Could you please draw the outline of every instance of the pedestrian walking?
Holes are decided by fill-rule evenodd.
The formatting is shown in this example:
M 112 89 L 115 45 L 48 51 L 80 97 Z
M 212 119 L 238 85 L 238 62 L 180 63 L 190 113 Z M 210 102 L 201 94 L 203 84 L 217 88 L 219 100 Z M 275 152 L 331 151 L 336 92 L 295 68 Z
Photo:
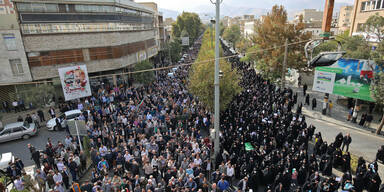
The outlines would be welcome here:
M 12 103 L 13 108 L 15 113 L 19 112 L 19 108 L 18 103 L 15 99 Z
M 348 152 L 350 143 L 352 142 L 352 137 L 351 139 L 350 133 L 348 133 L 344 136 L 343 141 L 342 150 L 344 150 L 345 145 L 346 147 L 346 152 Z
M 40 123 L 44 122 L 45 121 L 44 112 L 43 113 L 42 109 L 39 109 L 37 112 L 38 115 L 40 119 Z
M 373 115 L 370 113 L 369 113 L 366 118 L 366 120 L 364 126 L 365 127 L 369 128 L 371 123 L 373 119 Z
M 327 103 L 325 102 L 323 102 L 322 109 L 322 114 L 325 115 L 326 115 L 327 111 Z
M 10 109 L 8 101 L 3 101 L 2 104 L 4 111 L 8 113 L 10 112 Z
M 317 105 L 317 101 L 315 97 L 313 97 L 312 102 L 312 110 L 316 109 Z
M 306 96 L 306 92 L 308 87 L 307 88 L 307 84 L 304 84 L 303 89 L 303 95 Z
M 356 107 L 353 111 L 352 117 L 352 121 L 350 122 L 354 123 L 357 123 L 358 111 L 357 113 Z
M 310 97 L 308 93 L 305 98 L 305 105 L 309 106 L 310 104 Z
M 52 106 L 49 110 L 49 114 L 51 115 L 51 118 L 55 118 L 56 116 L 55 110 Z

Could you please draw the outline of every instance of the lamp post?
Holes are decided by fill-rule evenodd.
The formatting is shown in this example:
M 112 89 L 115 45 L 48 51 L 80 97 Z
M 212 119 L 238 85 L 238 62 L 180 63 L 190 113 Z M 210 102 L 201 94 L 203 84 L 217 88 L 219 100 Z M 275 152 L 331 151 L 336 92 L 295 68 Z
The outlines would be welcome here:
M 220 125 L 220 121 L 219 117 L 220 113 L 220 105 L 219 100 L 220 96 L 219 87 L 219 45 L 219 38 L 220 8 L 220 3 L 222 3 L 222 0 L 216 0 L 216 3 L 213 3 L 213 0 L 209 0 L 211 1 L 211 3 L 215 4 L 216 9 L 215 30 L 215 63 L 214 84 L 214 132 L 215 130 L 214 139 L 214 168 L 216 168 L 216 158 L 220 150 L 219 131 Z

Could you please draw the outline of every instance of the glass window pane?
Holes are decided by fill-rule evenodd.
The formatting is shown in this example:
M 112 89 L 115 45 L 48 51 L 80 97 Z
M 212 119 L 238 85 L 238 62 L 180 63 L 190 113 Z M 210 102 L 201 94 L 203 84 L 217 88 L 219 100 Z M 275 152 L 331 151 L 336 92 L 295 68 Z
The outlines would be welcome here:
M 2 37 L 3 35 L 3 39 L 5 44 L 7 48 L 7 50 L 11 51 L 12 50 L 17 50 L 16 44 L 16 40 L 14 34 L 3 34 Z
M 46 4 L 46 11 L 49 12 L 58 12 L 58 5 L 56 4 Z
M 20 11 L 31 11 L 32 10 L 31 5 L 31 3 L 17 3 L 17 9 Z

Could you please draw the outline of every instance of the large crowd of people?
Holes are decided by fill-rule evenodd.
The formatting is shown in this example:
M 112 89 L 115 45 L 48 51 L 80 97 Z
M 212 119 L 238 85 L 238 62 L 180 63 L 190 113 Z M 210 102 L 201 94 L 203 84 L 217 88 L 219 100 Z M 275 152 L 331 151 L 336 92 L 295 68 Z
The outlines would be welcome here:
M 186 86 L 189 66 L 178 67 L 173 78 L 167 75 L 167 71 L 158 72 L 156 81 L 149 85 L 134 87 L 125 84 L 115 87 L 104 84 L 100 85 L 91 97 L 62 105 L 66 109 L 88 109 L 78 118 L 85 121 L 90 141 L 91 173 L 89 180 L 79 184 L 78 179 L 88 168 L 85 152 L 81 151 L 77 139 L 67 135 L 65 140 L 56 144 L 48 140 L 46 147 L 42 152 L 32 146 L 28 146 L 37 168 L 33 179 L 38 183 L 38 189 L 24 181 L 33 180 L 12 164 L 9 173 L 13 178 L 17 190 L 64 191 L 112 192 L 116 191 L 153 192 L 199 191 L 208 192 L 237 190 L 242 191 L 258 191 L 262 190 L 274 192 L 291 191 L 336 191 L 340 188 L 344 191 L 361 191 L 365 189 L 371 192 L 379 191 L 381 181 L 377 172 L 378 168 L 375 162 L 367 165 L 361 157 L 356 172 L 356 177 L 352 180 L 349 153 L 342 151 L 341 146 L 348 151 L 351 136 L 336 135 L 335 142 L 328 144 L 322 138 L 320 133 L 315 133 L 315 126 L 307 125 L 305 118 L 301 113 L 301 105 L 297 104 L 297 95 L 290 89 L 281 89 L 258 74 L 247 64 L 239 61 L 237 56 L 229 59 L 233 67 L 237 68 L 242 75 L 241 85 L 243 90 L 220 116 L 220 151 L 216 157 L 215 165 L 211 160 L 213 148 L 208 132 L 211 125 L 211 114 L 198 99 L 189 93 Z M 332 168 L 338 168 L 345 173 L 342 178 L 337 178 L 332 175 Z M 198 50 L 198 45 L 188 53 L 193 56 Z M 246 144 L 252 148 L 245 148 Z

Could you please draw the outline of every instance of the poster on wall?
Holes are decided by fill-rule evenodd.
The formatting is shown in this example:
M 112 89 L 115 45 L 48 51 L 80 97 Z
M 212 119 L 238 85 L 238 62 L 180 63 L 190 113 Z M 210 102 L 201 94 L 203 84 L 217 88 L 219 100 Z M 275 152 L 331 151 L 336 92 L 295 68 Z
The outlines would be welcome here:
M 89 80 L 86 65 L 80 65 L 78 66 L 73 66 L 61 68 L 58 69 L 63 91 L 65 98 L 66 102 L 67 101 L 84 97 L 91 96 L 91 92 Z
M 181 37 L 182 42 L 182 46 L 189 46 L 189 37 Z
M 375 101 L 371 96 L 370 86 L 375 73 L 379 72 L 379 67 L 376 65 L 375 61 L 369 60 L 343 59 L 339 59 L 336 63 L 328 67 L 317 67 L 315 73 L 314 83 L 313 90 L 353 98 L 369 101 Z M 331 74 L 335 77 L 330 79 L 329 78 Z M 320 75 L 320 81 L 319 78 L 319 73 L 327 75 Z M 318 85 L 322 83 L 322 86 Z

